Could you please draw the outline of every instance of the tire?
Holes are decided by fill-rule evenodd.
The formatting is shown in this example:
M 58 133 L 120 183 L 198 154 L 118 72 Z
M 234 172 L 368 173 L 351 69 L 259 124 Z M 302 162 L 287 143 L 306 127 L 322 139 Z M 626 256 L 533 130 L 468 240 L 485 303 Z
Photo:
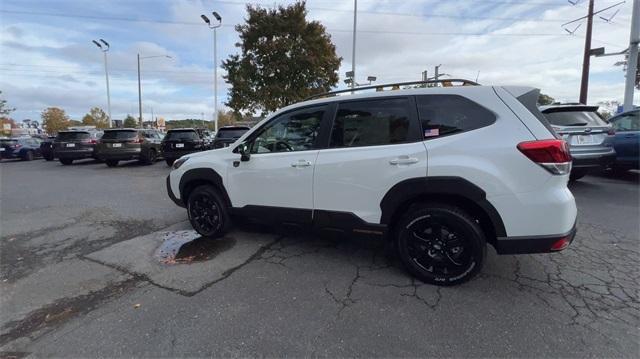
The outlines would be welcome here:
M 59 161 L 64 165 L 71 165 L 73 163 L 73 159 L 60 159 Z
M 150 165 L 154 164 L 157 158 L 157 151 L 155 150 L 156 149 L 150 148 L 146 155 L 141 158 L 141 162 L 145 164 Z
M 570 176 L 570 181 L 576 181 L 580 179 L 585 176 L 588 172 L 587 170 L 583 169 L 575 169 L 571 171 Z
M 105 162 L 108 167 L 116 167 L 118 165 L 119 161 L 117 160 L 106 160 Z
M 485 236 L 478 223 L 461 209 L 457 207 L 445 204 L 424 204 L 412 206 L 400 219 L 395 230 L 399 257 L 406 269 L 415 277 L 426 283 L 444 286 L 456 285 L 468 281 L 478 274 L 483 266 L 487 253 Z
M 22 160 L 27 161 L 32 161 L 34 159 L 34 155 L 33 151 L 27 151 L 22 158 Z
M 213 187 L 209 185 L 202 185 L 195 188 L 189 195 L 187 202 L 188 218 L 193 228 L 202 236 L 208 238 L 217 238 L 223 236 L 230 226 L 231 222 L 227 207 L 218 191 Z
M 175 159 L 165 159 L 166 162 L 168 166 L 172 166 L 175 161 Z
M 47 161 L 53 161 L 54 159 L 54 157 L 50 155 L 46 155 L 48 156 L 44 156 L 44 159 Z

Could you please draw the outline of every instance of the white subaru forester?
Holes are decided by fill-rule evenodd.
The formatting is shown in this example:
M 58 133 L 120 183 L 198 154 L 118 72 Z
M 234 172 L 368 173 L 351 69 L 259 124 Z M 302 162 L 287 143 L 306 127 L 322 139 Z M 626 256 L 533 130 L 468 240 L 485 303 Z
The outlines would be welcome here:
M 558 138 L 536 105 L 539 90 L 524 87 L 456 86 L 376 92 L 309 100 L 283 108 L 261 122 L 232 145 L 226 148 L 187 155 L 176 161 L 167 180 L 168 194 L 175 203 L 187 209 L 190 222 L 196 231 L 207 237 L 219 237 L 228 229 L 232 217 L 244 216 L 276 224 L 287 223 L 323 229 L 380 234 L 394 243 L 407 270 L 428 284 L 451 285 L 469 280 L 481 270 L 486 256 L 486 243 L 491 244 L 499 254 L 541 253 L 559 251 L 567 247 L 575 236 L 577 211 L 574 198 L 567 187 L 571 165 L 571 158 L 566 143 Z

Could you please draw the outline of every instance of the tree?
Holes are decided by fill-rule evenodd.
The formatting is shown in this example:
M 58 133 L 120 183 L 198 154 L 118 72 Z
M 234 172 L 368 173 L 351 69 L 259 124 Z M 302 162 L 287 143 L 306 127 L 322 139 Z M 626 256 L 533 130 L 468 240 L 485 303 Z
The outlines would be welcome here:
M 3 117 L 3 119 L 5 115 L 9 115 L 11 112 L 15 111 L 15 108 L 10 108 L 6 106 L 7 101 L 3 99 L 0 99 L 0 117 Z M 0 96 L 2 93 L 2 91 L 0 91 Z
M 49 107 L 41 112 L 42 124 L 43 126 L 50 135 L 57 134 L 58 131 L 66 130 L 69 125 L 69 119 L 64 110 L 56 107 Z
M 548 95 L 541 93 L 540 92 L 538 99 L 538 105 L 542 105 L 540 106 L 546 105 L 550 105 L 554 103 L 555 101 L 556 100 L 552 97 Z
M 138 126 L 138 122 L 135 118 L 128 114 L 127 114 L 126 118 L 125 118 L 123 123 L 123 127 L 128 128 L 135 128 Z
M 337 56 L 335 46 L 325 28 L 317 21 L 307 21 L 306 3 L 302 1 L 287 7 L 280 6 L 276 9 L 265 9 L 258 6 L 247 5 L 247 19 L 245 24 L 236 26 L 241 42 L 235 45 L 241 49 L 241 55 L 232 55 L 221 65 L 228 73 L 223 77 L 231 85 L 230 98 L 226 104 L 237 114 L 243 113 L 270 112 L 282 107 L 301 100 L 311 95 L 327 91 L 338 82 L 338 71 L 342 58 Z
M 85 115 L 82 120 L 82 124 L 88 126 L 94 126 L 101 129 L 109 127 L 109 118 L 107 114 L 101 109 L 97 107 L 92 107 L 90 112 Z

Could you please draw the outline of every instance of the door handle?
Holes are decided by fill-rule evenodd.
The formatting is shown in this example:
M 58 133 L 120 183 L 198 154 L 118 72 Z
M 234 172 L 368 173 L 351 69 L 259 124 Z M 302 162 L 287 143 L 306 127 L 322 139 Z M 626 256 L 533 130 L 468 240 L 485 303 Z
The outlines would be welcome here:
M 297 162 L 291 163 L 291 167 L 298 168 L 302 168 L 311 166 L 311 162 L 304 160 L 300 160 Z
M 414 164 L 419 162 L 420 161 L 416 158 L 406 156 L 402 156 L 397 158 L 396 158 L 389 161 L 390 166 L 391 165 L 407 165 Z

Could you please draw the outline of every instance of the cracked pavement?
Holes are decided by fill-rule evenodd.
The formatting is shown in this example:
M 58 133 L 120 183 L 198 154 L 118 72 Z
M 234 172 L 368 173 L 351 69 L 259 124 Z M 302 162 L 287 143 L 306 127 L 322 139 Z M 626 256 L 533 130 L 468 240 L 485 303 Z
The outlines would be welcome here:
M 185 212 L 166 199 L 164 177 L 169 170 L 161 163 L 146 167 L 131 163 L 114 169 L 92 162 L 62 168 L 57 162 L 5 162 L 0 165 L 1 212 L 0 265 L 0 355 L 30 355 L 47 357 L 216 356 L 443 357 L 636 357 L 640 351 L 639 173 L 630 173 L 620 178 L 589 176 L 571 186 L 579 207 L 579 231 L 573 244 L 563 253 L 498 257 L 491 247 L 485 267 L 477 279 L 458 287 L 436 287 L 418 282 L 407 275 L 392 252 L 379 240 L 365 236 L 321 235 L 275 231 L 244 225 L 229 233 L 230 239 L 203 261 L 160 263 L 154 254 L 171 233 L 190 236 Z

